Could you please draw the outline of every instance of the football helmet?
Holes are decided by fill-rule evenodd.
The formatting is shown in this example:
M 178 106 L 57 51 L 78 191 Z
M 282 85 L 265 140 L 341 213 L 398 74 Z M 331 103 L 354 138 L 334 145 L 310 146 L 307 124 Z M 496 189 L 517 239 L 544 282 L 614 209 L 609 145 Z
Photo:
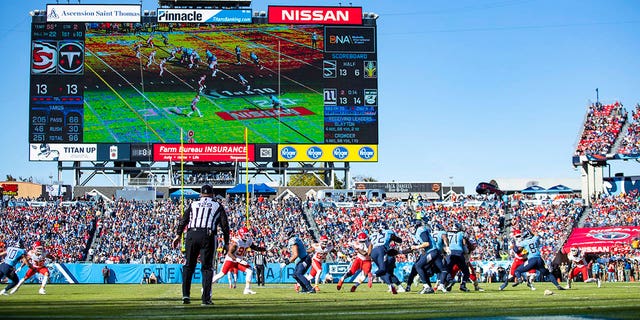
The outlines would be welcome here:
M 251 237 L 251 233 L 249 229 L 245 227 L 243 227 L 238 230 L 238 236 L 241 240 L 245 241 Z
M 42 253 L 44 249 L 44 248 L 41 242 L 40 241 L 36 241 L 33 245 L 33 249 L 38 253 Z
M 367 234 L 363 232 L 360 232 L 357 237 L 357 240 L 360 242 L 365 242 L 368 238 Z
M 329 241 L 328 237 L 326 235 L 322 235 L 320 238 L 320 243 L 323 247 L 327 245 Z
M 294 232 L 295 231 L 293 227 L 287 226 L 289 227 L 285 227 L 284 232 L 284 233 L 287 238 L 291 238 L 293 236 Z
M 12 247 L 20 248 L 24 249 L 24 243 L 22 239 L 18 238 L 12 243 Z
M 512 236 L 517 239 L 520 239 L 522 235 L 522 232 L 519 230 L 516 229 L 512 230 Z

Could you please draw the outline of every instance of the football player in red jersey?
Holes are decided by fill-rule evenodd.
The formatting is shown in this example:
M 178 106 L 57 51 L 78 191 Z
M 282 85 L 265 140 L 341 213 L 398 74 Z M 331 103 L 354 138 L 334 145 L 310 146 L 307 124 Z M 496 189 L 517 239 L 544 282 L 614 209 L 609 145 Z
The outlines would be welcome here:
M 25 275 L 18 283 L 9 293 L 14 294 L 20 287 L 23 283 L 37 273 L 43 274 L 41 285 L 39 290 L 39 294 L 46 294 L 45 288 L 49 277 L 49 269 L 45 266 L 47 259 L 53 260 L 55 258 L 53 256 L 44 250 L 44 247 L 40 241 L 36 241 L 33 246 L 33 247 L 28 253 L 28 258 L 31 264 Z
M 347 278 L 362 271 L 363 277 L 358 277 L 351 289 L 353 293 L 366 277 L 368 277 L 368 286 L 372 287 L 373 276 L 371 272 L 371 244 L 368 235 L 362 231 L 357 237 L 357 241 L 352 243 L 356 252 L 356 256 L 352 263 L 350 268 L 340 279 L 337 285 L 337 290 L 341 290 L 342 285 Z
M 322 272 L 322 264 L 324 260 L 328 254 L 335 251 L 333 244 L 329 243 L 329 239 L 326 235 L 320 236 L 320 242 L 312 245 L 313 249 L 309 252 L 313 252 L 312 261 L 310 272 L 307 277 L 310 281 L 314 279 L 314 287 L 317 293 L 319 290 L 319 284 Z
M 212 278 L 212 283 L 216 283 L 220 279 L 235 268 L 245 273 L 245 288 L 243 292 L 245 294 L 255 294 L 256 292 L 251 290 L 251 281 L 253 270 L 249 263 L 245 259 L 247 250 L 265 251 L 267 250 L 263 247 L 256 246 L 253 242 L 250 230 L 245 227 L 241 227 L 237 233 L 237 237 L 234 237 L 231 242 L 224 261 L 221 271 Z
M 600 280 L 596 278 L 589 278 L 588 274 L 588 270 L 587 263 L 584 256 L 583 252 L 576 247 L 572 247 L 567 257 L 571 263 L 571 268 L 569 272 L 568 272 L 566 288 L 570 290 L 573 279 L 582 273 L 582 278 L 585 283 L 596 282 L 598 287 L 602 286 L 601 285 Z

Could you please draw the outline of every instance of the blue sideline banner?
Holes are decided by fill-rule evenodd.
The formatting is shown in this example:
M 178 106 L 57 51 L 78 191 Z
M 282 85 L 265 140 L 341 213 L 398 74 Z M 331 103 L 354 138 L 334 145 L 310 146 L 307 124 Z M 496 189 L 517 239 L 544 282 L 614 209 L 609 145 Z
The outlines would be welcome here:
M 154 272 L 160 283 L 182 284 L 182 269 L 183 265 L 179 264 L 63 264 L 55 263 L 49 265 L 50 275 L 49 283 L 95 284 L 103 282 L 102 270 L 106 265 L 110 270 L 110 275 L 107 283 L 116 284 L 129 284 L 142 283 L 143 278 Z M 290 264 L 283 268 L 277 263 L 268 263 L 265 269 L 265 283 L 295 283 L 293 276 L 295 264 Z M 348 271 L 350 265 L 346 263 L 323 263 L 322 281 L 327 274 L 331 274 L 335 282 Z M 406 282 L 408 275 L 411 271 L 412 263 L 398 263 L 394 273 L 401 282 Z M 486 268 L 488 264 L 509 266 L 511 261 L 481 261 L 480 265 Z M 201 283 L 202 279 L 200 265 L 197 265 L 193 278 L 193 283 Z M 244 272 L 238 272 L 237 283 L 241 284 L 245 282 L 245 276 Z M 40 273 L 28 280 L 28 283 L 40 282 Z M 22 278 L 25 274 L 27 269 L 23 268 L 17 273 Z M 223 277 L 218 283 L 228 283 L 228 277 Z M 356 275 L 346 279 L 346 282 L 352 282 Z M 252 282 L 256 283 L 255 271 Z M 375 264 L 372 269 L 373 274 L 376 269 Z M 218 270 L 223 266 L 219 263 Z

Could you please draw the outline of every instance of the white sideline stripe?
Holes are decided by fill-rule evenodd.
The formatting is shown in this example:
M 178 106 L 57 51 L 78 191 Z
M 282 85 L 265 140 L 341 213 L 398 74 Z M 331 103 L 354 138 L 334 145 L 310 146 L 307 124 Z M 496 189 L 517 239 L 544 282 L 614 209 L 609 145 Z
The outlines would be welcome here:
M 321 316 L 344 316 L 389 315 L 422 314 L 426 316 L 429 314 L 442 312 L 442 310 L 413 310 L 378 311 L 338 312 L 322 312 L 282 313 L 266 313 L 228 314 L 216 314 L 214 318 L 264 318 L 265 316 L 271 318 L 275 317 L 282 318 L 295 318 L 297 319 L 310 316 L 316 317 Z M 542 316 L 489 316 L 487 317 L 473 317 L 470 319 L 483 320 L 527 320 L 540 319 Z M 587 320 L 598 319 L 590 316 L 574 315 L 543 315 L 544 319 L 557 320 Z M 144 315 L 139 316 L 128 314 L 109 316 L 100 315 L 95 317 L 102 319 L 118 319 L 125 318 L 132 319 L 139 318 L 150 319 L 159 318 L 163 319 L 167 317 L 163 315 L 154 316 Z M 40 317 L 28 316 L 12 316 L 13 317 L 27 319 L 92 319 L 92 317 L 67 315 L 63 316 L 44 316 Z M 211 314 L 191 315 L 171 315 L 175 319 L 191 319 L 196 318 L 209 319 L 213 318 Z M 184 306 L 180 305 L 175 308 L 195 310 L 201 306 Z M 436 317 L 432 319 L 449 319 Z M 202 307 L 202 311 L 209 307 Z M 210 309 L 215 311 L 215 306 Z
M 75 283 L 69 274 L 63 269 L 59 263 L 55 263 L 54 265 L 57 270 L 64 276 L 68 283 L 72 284 L 76 284 Z

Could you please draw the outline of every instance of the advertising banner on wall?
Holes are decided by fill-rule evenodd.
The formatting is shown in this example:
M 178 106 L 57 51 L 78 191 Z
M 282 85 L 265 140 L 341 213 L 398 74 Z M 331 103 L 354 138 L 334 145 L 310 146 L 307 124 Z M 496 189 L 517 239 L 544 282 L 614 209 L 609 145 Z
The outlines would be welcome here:
M 310 23 L 325 24 L 356 25 L 362 25 L 362 7 L 323 7 L 301 6 L 268 6 L 268 23 L 275 23 L 308 24 Z
M 302 144 L 298 145 L 278 145 L 278 161 L 285 162 L 295 161 L 296 162 L 377 162 L 378 154 L 377 145 L 319 145 Z
M 252 23 L 252 10 L 248 9 L 223 10 L 203 9 L 166 9 L 158 8 L 157 13 L 158 22 L 173 23 L 218 23 L 222 24 L 227 23 Z
M 97 144 L 46 144 L 48 143 L 36 144 L 31 143 L 29 150 L 29 157 L 30 161 L 97 161 Z
M 135 23 L 141 21 L 141 5 L 85 5 L 75 4 L 71 5 L 55 4 L 47 4 L 47 22 L 112 22 Z
M 626 248 L 630 249 L 632 241 L 637 237 L 640 237 L 640 226 L 622 226 L 618 227 L 607 227 L 585 228 L 574 228 L 571 234 L 567 240 L 563 248 L 563 252 L 568 253 L 572 247 L 577 247 L 586 253 L 595 253 L 612 252 Z

